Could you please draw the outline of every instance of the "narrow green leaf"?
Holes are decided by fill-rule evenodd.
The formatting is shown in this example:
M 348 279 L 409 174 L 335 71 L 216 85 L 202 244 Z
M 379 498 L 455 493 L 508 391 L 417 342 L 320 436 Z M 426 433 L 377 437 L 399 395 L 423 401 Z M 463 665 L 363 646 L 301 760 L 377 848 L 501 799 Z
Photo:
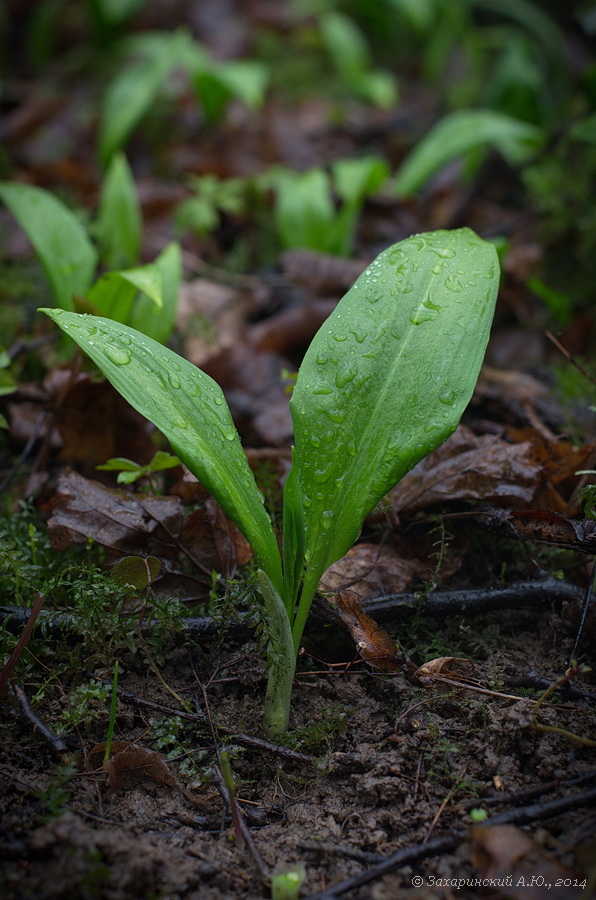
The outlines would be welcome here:
M 356 282 L 314 338 L 301 365 L 291 402 L 299 477 L 305 506 L 307 575 L 304 594 L 310 595 L 324 570 L 351 548 L 366 515 L 409 469 L 453 432 L 472 394 L 485 351 L 498 288 L 499 268 L 495 249 L 468 229 L 416 235 L 384 251 Z
M 282 583 L 280 554 L 272 526 L 242 447 L 221 388 L 208 376 L 189 362 L 155 341 L 132 329 L 105 318 L 41 309 L 85 350 L 113 385 L 131 405 L 158 427 L 168 438 L 176 454 L 201 481 L 247 538 L 260 564 L 280 592 Z
M 141 291 L 156 307 L 161 308 L 163 303 L 162 296 L 162 279 L 160 269 L 154 264 L 149 264 L 133 269 L 106 273 L 101 277 L 87 294 L 87 299 L 92 308 L 107 317 L 119 322 L 126 323 L 129 319 L 134 299 L 137 291 Z
M 64 309 L 74 309 L 73 295 L 84 296 L 90 286 L 97 263 L 97 254 L 79 221 L 61 201 L 50 193 L 40 188 L 25 184 L 0 182 L 0 198 L 9 209 L 31 242 L 40 259 L 52 288 L 57 305 Z
M 101 160 L 104 165 L 108 164 L 114 152 L 122 147 L 138 123 L 149 110 L 159 89 L 171 68 L 172 63 L 169 45 L 164 45 L 163 52 L 149 59 L 139 61 L 126 67 L 109 86 L 104 98 L 99 139 L 99 151 Z
M 539 128 L 502 113 L 491 110 L 478 109 L 457 111 L 446 116 L 436 124 L 414 148 L 398 170 L 395 182 L 395 188 L 398 196 L 407 196 L 416 192 L 440 169 L 450 161 L 475 149 L 489 146 L 499 151 L 509 163 L 514 165 L 522 162 L 534 152 L 543 139 L 543 133 Z
M 304 570 L 305 532 L 304 512 L 301 491 L 295 461 L 285 481 L 283 497 L 283 547 L 284 597 L 288 618 L 292 621 Z
M 154 261 L 153 266 L 159 271 L 161 278 L 161 306 L 156 306 L 148 296 L 140 296 L 134 306 L 129 321 L 130 325 L 155 340 L 164 343 L 169 337 L 174 326 L 176 312 L 182 272 L 182 263 L 180 245 L 175 242 L 171 242 Z
M 132 174 L 125 155 L 119 151 L 113 157 L 106 174 L 101 193 L 97 220 L 94 227 L 94 232 L 102 249 L 102 257 L 109 268 L 114 270 L 134 266 L 138 259 L 141 241 L 142 221 L 140 207 Z

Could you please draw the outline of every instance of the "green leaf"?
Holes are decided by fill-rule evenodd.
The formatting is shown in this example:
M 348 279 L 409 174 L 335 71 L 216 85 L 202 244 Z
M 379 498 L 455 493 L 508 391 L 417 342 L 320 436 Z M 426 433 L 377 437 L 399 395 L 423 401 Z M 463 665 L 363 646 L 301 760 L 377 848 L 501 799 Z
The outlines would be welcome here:
M 286 248 L 308 248 L 325 252 L 328 248 L 330 235 L 329 231 L 334 221 L 335 211 L 331 196 L 329 176 L 322 169 L 315 168 L 300 174 L 285 172 L 280 174 L 276 184 L 276 196 L 275 211 L 276 223 L 282 243 Z
M 112 569 L 110 574 L 112 579 L 122 585 L 141 591 L 146 589 L 158 576 L 161 568 L 161 563 L 159 559 L 153 556 L 143 558 L 136 556 L 127 556 L 118 562 Z
M 164 451 L 157 451 L 150 462 L 145 465 L 140 464 L 124 457 L 118 457 L 109 459 L 103 464 L 96 466 L 96 469 L 104 471 L 119 471 L 117 479 L 118 483 L 131 484 L 139 479 L 152 473 L 176 467 L 181 464 L 179 458 Z
M 124 154 L 119 152 L 113 156 L 102 187 L 97 220 L 94 227 L 94 232 L 100 245 L 103 249 L 103 258 L 110 269 L 117 269 L 133 266 L 138 259 L 141 240 L 142 222 L 140 207 L 131 170 Z
M 122 147 L 132 132 L 151 107 L 157 94 L 168 75 L 176 59 L 174 54 L 175 42 L 180 36 L 175 34 L 160 40 L 157 35 L 148 35 L 145 50 L 150 52 L 150 56 L 128 65 L 119 73 L 109 86 L 104 97 L 99 138 L 99 151 L 102 164 L 107 165 L 115 151 Z
M 137 291 L 141 291 L 152 303 L 159 308 L 163 306 L 162 293 L 162 279 L 159 267 L 154 263 L 133 269 L 106 273 L 101 277 L 87 294 L 87 299 L 91 306 L 100 313 L 116 321 L 124 323 L 128 321 L 131 314 L 132 305 Z
M 384 251 L 356 282 L 314 338 L 301 365 L 291 401 L 299 479 L 305 508 L 307 573 L 304 591 L 308 597 L 316 588 L 320 575 L 353 545 L 365 516 L 405 473 L 454 431 L 472 394 L 485 352 L 497 294 L 499 269 L 495 248 L 467 229 L 414 236 Z M 306 617 L 302 612 L 295 634 Z
M 0 197 L 27 235 L 39 257 L 49 280 L 57 304 L 60 308 L 73 310 L 74 306 L 73 297 L 85 295 L 92 281 L 97 263 L 97 254 L 79 221 L 61 201 L 50 193 L 40 188 L 25 184 L 0 182 Z
M 544 134 L 539 128 L 499 112 L 479 109 L 458 111 L 446 116 L 435 125 L 415 147 L 399 169 L 395 181 L 395 188 L 398 196 L 407 196 L 414 193 L 429 181 L 436 172 L 453 159 L 478 148 L 489 146 L 499 151 L 510 164 L 516 165 L 527 159 L 540 144 Z
M 300 485 L 297 473 L 297 467 L 294 462 L 286 479 L 283 496 L 283 559 L 284 581 L 284 597 L 288 618 L 292 621 L 304 570 L 305 536 L 305 528 L 304 513 Z
M 129 321 L 130 325 L 155 340 L 164 343 L 169 337 L 173 330 L 182 275 L 182 265 L 180 245 L 172 241 L 156 259 L 152 265 L 158 270 L 161 278 L 161 306 L 156 306 L 148 296 L 140 296 L 134 306 Z
M 157 426 L 169 440 L 176 454 L 219 502 L 230 518 L 236 523 L 251 545 L 257 559 L 277 589 L 281 590 L 281 563 L 279 550 L 272 526 L 242 447 L 221 388 L 209 376 L 172 351 L 137 331 L 108 319 L 48 309 L 41 309 L 83 348 L 117 390 L 133 407 Z

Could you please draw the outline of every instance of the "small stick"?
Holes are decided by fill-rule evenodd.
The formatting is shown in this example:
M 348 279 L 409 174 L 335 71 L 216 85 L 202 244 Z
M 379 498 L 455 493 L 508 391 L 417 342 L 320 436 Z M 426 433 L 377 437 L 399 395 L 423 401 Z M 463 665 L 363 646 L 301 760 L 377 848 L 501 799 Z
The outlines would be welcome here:
M 19 685 L 14 685 L 13 690 L 19 701 L 22 715 L 34 728 L 48 744 L 55 756 L 60 757 L 64 754 L 68 753 L 68 749 L 63 739 L 42 722 L 40 718 L 36 715 L 29 703 L 24 690 Z
M 375 866 L 309 897 L 304 900 L 334 900 L 338 897 L 372 882 L 401 867 L 454 849 L 468 837 L 468 830 L 459 829 L 454 833 L 427 843 L 406 847 L 387 857 Z M 519 825 L 528 824 L 536 820 L 553 817 L 567 811 L 589 805 L 596 801 L 596 787 L 584 792 L 559 798 L 554 800 L 507 811 L 502 814 L 486 820 L 482 824 L 484 828 L 504 824 L 514 824 Z
M 272 753 L 303 763 L 313 764 L 313 757 L 273 743 L 254 736 L 244 734 L 225 726 L 220 726 L 221 731 L 231 736 L 235 741 L 246 746 Z M 205 714 L 200 712 L 192 712 L 182 709 L 174 709 L 137 696 L 119 687 L 118 692 L 119 698 L 128 703 L 144 707 L 166 715 L 175 716 L 191 721 L 205 724 L 206 720 Z M 88 676 L 106 685 L 111 687 L 111 681 L 100 678 L 92 673 L 84 670 Z
M 44 602 L 44 594 L 37 593 L 31 612 L 22 634 L 13 651 L 0 676 L 0 694 L 2 693 L 14 668 L 21 656 L 29 640 Z

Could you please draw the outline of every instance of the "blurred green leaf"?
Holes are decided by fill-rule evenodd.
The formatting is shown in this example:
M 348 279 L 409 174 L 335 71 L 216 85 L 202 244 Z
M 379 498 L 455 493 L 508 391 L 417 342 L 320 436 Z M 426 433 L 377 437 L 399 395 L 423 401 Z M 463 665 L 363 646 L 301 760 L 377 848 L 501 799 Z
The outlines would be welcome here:
M 0 198 L 9 209 L 29 239 L 40 259 L 49 280 L 57 306 L 63 309 L 73 310 L 75 296 L 85 296 L 91 284 L 97 263 L 97 253 L 88 238 L 83 227 L 75 216 L 60 200 L 44 189 L 14 182 L 2 182 L 0 186 Z
M 142 222 L 140 207 L 132 174 L 125 155 L 121 152 L 116 152 L 113 157 L 108 168 L 102 187 L 97 218 L 93 230 L 102 250 L 103 259 L 110 269 L 118 269 L 133 266 L 138 260 L 141 240 Z
M 451 160 L 483 147 L 491 147 L 499 151 L 510 164 L 519 164 L 530 157 L 542 143 L 544 135 L 541 129 L 507 115 L 491 110 L 481 109 L 458 111 L 447 115 L 436 124 L 414 148 L 398 170 L 395 181 L 395 188 L 398 196 L 407 196 L 414 193 L 428 182 L 433 175 Z

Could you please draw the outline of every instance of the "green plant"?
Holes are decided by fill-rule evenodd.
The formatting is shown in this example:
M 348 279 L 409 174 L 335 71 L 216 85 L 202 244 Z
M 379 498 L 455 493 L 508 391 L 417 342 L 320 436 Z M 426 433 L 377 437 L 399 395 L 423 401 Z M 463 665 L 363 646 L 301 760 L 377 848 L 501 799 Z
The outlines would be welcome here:
M 172 243 L 150 264 L 117 271 L 106 272 L 94 282 L 98 253 L 82 224 L 63 202 L 46 190 L 28 184 L 0 182 L 0 197 L 27 235 L 38 255 L 50 283 L 56 304 L 60 309 L 73 310 L 77 301 L 86 304 L 85 308 L 136 327 L 156 340 L 165 341 L 172 330 L 181 275 L 181 255 L 178 243 Z M 129 171 L 123 158 L 116 158 L 106 178 L 98 222 L 99 236 L 104 235 L 111 229 L 121 246 L 120 253 L 131 259 L 139 240 Z M 108 244 L 108 256 L 113 259 L 116 253 L 114 244 Z M 114 194 L 126 185 L 125 194 L 118 197 Z
M 495 249 L 468 229 L 416 235 L 385 250 L 363 273 L 313 339 L 300 368 L 290 403 L 295 433 L 293 464 L 284 487 L 282 551 L 247 461 L 222 391 L 212 379 L 175 353 L 127 327 L 102 318 L 49 309 L 41 309 L 85 350 L 117 389 L 140 412 L 162 429 L 177 455 L 213 495 L 251 543 L 259 569 L 259 580 L 268 618 L 269 634 L 266 721 L 271 734 L 287 729 L 296 656 L 309 610 L 322 573 L 352 546 L 368 513 L 407 471 L 453 432 L 472 394 L 487 343 L 497 293 L 499 270 Z
M 320 15 L 319 26 L 323 42 L 339 74 L 352 96 L 358 96 L 383 108 L 390 108 L 396 104 L 398 95 L 396 82 L 392 74 L 385 70 L 371 69 L 369 49 L 364 35 L 355 22 L 348 16 L 336 11 L 330 11 Z
M 164 451 L 157 451 L 148 464 L 142 465 L 126 458 L 120 457 L 111 458 L 103 464 L 97 466 L 97 470 L 118 471 L 117 482 L 121 484 L 130 484 L 142 477 L 148 477 L 152 490 L 156 490 L 151 479 L 151 475 L 180 465 L 178 458 Z
M 190 80 L 207 121 L 212 122 L 219 120 L 231 99 L 237 98 L 252 109 L 258 108 L 263 102 L 267 81 L 267 69 L 257 61 L 243 60 L 216 62 L 211 59 L 206 48 L 192 38 L 187 30 L 179 29 L 174 32 L 145 32 L 128 39 L 123 48 L 125 63 L 109 86 L 104 97 L 99 140 L 99 150 L 102 161 L 107 164 L 115 152 L 120 149 L 166 87 L 175 89 L 174 75 L 182 73 Z
M 176 226 L 181 231 L 193 231 L 202 236 L 212 233 L 219 227 L 222 213 L 232 215 L 244 212 L 246 205 L 246 180 L 242 178 L 233 178 L 223 179 L 211 174 L 198 177 L 193 175 L 190 179 L 190 185 L 194 191 L 193 195 L 179 204 L 176 210 Z
M 275 191 L 275 223 L 282 245 L 286 248 L 306 248 L 347 257 L 352 248 L 357 224 L 365 199 L 379 190 L 389 173 L 387 162 L 375 157 L 365 157 L 358 159 L 339 159 L 331 166 L 331 175 L 321 168 L 314 168 L 299 174 L 283 169 L 271 174 L 270 180 Z M 335 197 L 340 200 L 336 207 Z
M 534 126 L 500 112 L 487 109 L 455 111 L 440 120 L 414 148 L 398 170 L 395 181 L 395 188 L 398 196 L 407 196 L 417 191 L 444 165 L 457 157 L 466 156 L 488 147 L 495 149 L 511 164 L 515 165 L 526 161 L 538 148 L 544 136 L 541 130 Z

